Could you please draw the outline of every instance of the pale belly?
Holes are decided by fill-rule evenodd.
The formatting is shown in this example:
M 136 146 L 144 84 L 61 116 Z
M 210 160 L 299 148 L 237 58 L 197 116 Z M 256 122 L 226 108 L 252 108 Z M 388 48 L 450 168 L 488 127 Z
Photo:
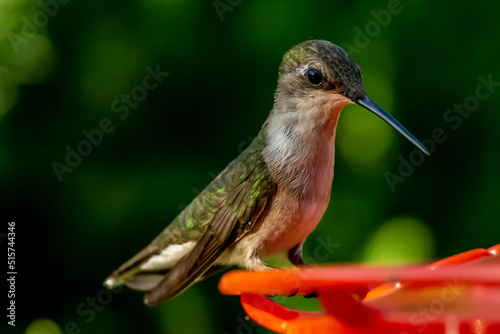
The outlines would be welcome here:
M 265 218 L 258 222 L 252 231 L 226 252 L 223 255 L 217 262 L 218 264 L 231 265 L 238 265 L 250 269 L 264 269 L 265 267 L 261 259 L 267 256 L 279 253 L 286 252 L 296 245 L 304 241 L 315 228 L 321 219 L 327 207 L 329 201 L 330 193 L 328 189 L 321 198 L 307 203 L 301 202 L 286 196 L 281 196 L 277 194 L 273 201 L 269 210 L 265 215 Z
M 280 209 L 272 210 L 266 218 L 259 230 L 258 233 L 261 238 L 262 246 L 259 255 L 263 257 L 277 253 L 285 252 L 305 240 L 316 227 L 320 221 L 328 205 L 329 197 L 328 198 L 300 204 L 295 201 L 288 198 L 277 199 L 280 203 L 276 203 Z

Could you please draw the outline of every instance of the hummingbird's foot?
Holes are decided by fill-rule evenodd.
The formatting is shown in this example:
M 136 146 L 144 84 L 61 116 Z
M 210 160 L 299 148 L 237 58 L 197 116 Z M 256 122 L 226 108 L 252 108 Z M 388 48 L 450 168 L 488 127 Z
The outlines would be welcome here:
M 311 292 L 311 293 L 304 295 L 303 296 L 303 297 L 308 299 L 311 298 L 317 298 L 318 296 L 319 295 L 315 292 Z M 296 296 L 299 291 L 298 287 L 297 289 L 293 290 L 287 297 L 291 297 Z
M 265 264 L 262 270 L 267 271 L 277 271 L 282 270 L 282 268 L 269 266 L 270 265 Z
M 318 297 L 318 293 L 314 292 L 312 292 L 308 294 L 303 296 L 303 297 L 308 299 L 311 298 L 316 298 Z
M 289 250 L 288 254 L 288 258 L 291 263 L 296 267 L 301 266 L 307 266 L 307 265 L 303 260 L 303 242 L 301 242 Z
M 254 271 L 267 271 L 277 270 L 281 269 L 279 268 L 272 267 L 266 264 L 263 260 L 256 256 L 255 255 L 248 263 L 250 264 L 245 267 L 248 269 Z

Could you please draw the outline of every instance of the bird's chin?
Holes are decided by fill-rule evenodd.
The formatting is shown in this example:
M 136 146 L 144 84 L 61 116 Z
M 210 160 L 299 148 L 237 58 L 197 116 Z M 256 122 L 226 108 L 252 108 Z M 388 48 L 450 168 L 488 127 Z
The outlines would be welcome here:
M 340 113 L 344 107 L 350 104 L 354 104 L 354 102 L 348 98 L 343 95 L 330 91 L 318 91 L 314 96 L 311 100 L 310 98 L 308 107 L 309 113 L 314 114 L 313 116 L 317 119 L 319 124 L 323 124 L 325 128 L 323 129 L 328 129 L 335 130 Z
M 328 109 L 333 113 L 338 114 L 346 106 L 350 104 L 355 104 L 352 100 L 345 96 L 340 94 L 333 90 L 328 91 L 319 91 L 314 94 L 314 98 L 313 100 L 315 105 L 320 107 L 324 107 Z

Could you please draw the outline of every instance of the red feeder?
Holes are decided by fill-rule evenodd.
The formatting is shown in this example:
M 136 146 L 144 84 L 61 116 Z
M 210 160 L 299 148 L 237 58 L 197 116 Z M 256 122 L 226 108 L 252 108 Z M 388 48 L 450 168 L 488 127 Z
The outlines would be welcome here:
M 225 295 L 240 295 L 242 305 L 247 314 L 257 323 L 277 333 L 342 333 L 359 334 L 372 333 L 405 334 L 468 333 L 481 334 L 500 333 L 500 245 L 486 249 L 475 249 L 449 257 L 427 266 L 371 267 L 356 265 L 323 266 L 293 270 L 284 270 L 253 272 L 240 270 L 227 273 L 220 279 L 219 290 Z M 306 295 L 314 292 L 318 294 L 323 310 L 318 312 L 308 312 L 289 309 L 270 300 L 264 295 Z

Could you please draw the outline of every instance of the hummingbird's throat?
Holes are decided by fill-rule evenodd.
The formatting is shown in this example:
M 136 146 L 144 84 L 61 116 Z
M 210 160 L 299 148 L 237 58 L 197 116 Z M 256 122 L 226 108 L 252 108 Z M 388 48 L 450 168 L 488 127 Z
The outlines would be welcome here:
M 264 158 L 273 177 L 282 190 L 291 192 L 293 197 L 322 202 L 328 201 L 333 176 L 335 136 L 338 119 L 342 108 L 346 105 L 352 103 L 349 99 L 339 94 L 332 94 L 328 92 L 319 92 L 313 96 L 308 96 L 297 101 L 287 101 L 294 103 L 295 110 L 286 112 L 282 110 L 271 113 L 264 129 L 267 142 L 266 148 L 262 151 Z

